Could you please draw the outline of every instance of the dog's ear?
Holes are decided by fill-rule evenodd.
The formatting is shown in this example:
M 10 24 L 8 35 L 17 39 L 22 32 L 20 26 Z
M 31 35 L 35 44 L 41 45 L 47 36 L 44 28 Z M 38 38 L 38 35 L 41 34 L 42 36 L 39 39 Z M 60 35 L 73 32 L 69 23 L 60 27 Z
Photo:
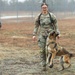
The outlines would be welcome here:
M 55 32 L 53 29 L 49 34 L 52 36 L 56 33 Z
M 52 34 L 48 33 L 50 34 L 48 36 L 50 40 L 52 38 Z
M 54 31 L 56 30 L 52 30 L 51 32 L 50 30 L 49 36 L 48 34 L 49 38 L 55 38 L 60 34 Z
M 51 34 L 49 32 L 48 36 L 50 40 L 51 37 Z
M 48 35 L 50 39 L 53 38 L 55 38 L 55 32 L 50 32 L 52 33 L 48 33 L 50 34 Z
M 56 33 L 56 38 L 59 34 L 60 33 Z

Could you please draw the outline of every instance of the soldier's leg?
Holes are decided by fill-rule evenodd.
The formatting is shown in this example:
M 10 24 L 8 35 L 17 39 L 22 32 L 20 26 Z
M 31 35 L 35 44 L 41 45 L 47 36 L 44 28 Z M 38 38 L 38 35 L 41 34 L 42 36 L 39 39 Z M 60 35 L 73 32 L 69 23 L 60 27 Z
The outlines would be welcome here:
M 41 49 L 40 54 L 41 59 L 43 68 L 46 68 L 46 52 L 45 48 L 46 44 L 46 38 L 43 36 L 39 36 L 38 44 L 40 48 Z

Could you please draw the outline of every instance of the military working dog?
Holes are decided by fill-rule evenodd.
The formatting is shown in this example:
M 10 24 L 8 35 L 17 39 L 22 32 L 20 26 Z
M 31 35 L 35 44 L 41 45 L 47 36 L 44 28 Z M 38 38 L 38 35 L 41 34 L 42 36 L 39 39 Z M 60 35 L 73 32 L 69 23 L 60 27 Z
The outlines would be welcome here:
M 71 66 L 71 61 L 70 63 L 71 60 L 71 56 L 72 58 L 75 54 L 69 52 L 64 48 L 59 45 L 56 41 L 56 37 L 59 35 L 54 32 L 56 31 L 54 31 L 48 35 L 46 46 L 47 52 L 47 59 L 46 64 L 49 64 L 49 67 L 52 68 L 53 66 L 53 60 L 56 56 L 60 56 L 60 64 L 62 68 L 59 70 L 64 70 L 64 63 L 68 64 L 68 68 L 69 67 Z

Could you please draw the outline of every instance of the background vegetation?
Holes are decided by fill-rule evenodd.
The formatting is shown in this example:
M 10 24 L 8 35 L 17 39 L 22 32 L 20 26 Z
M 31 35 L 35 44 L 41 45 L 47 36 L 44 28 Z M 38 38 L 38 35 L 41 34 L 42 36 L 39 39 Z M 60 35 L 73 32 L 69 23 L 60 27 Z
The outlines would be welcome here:
M 0 11 L 7 11 L 8 9 L 8 11 L 12 10 L 13 11 L 17 10 L 22 11 L 33 11 L 31 10 L 36 11 L 40 10 L 40 6 L 42 2 L 42 0 L 25 0 L 24 2 L 20 2 L 17 0 L 10 0 L 9 2 L 6 0 L 0 0 Z M 50 12 L 51 11 L 57 11 L 55 12 L 60 11 L 62 12 L 63 11 L 67 12 L 65 11 L 70 11 L 74 12 L 75 10 L 75 0 L 47 0 L 47 2 L 49 5 Z

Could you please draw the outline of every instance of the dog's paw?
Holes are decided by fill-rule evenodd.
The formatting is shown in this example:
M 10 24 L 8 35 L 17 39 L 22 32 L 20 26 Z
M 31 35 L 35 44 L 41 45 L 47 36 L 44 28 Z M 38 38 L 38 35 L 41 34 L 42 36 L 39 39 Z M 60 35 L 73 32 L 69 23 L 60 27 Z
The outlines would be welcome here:
M 52 64 L 48 66 L 50 67 L 48 68 L 53 68 L 53 64 Z
M 69 64 L 66 68 L 66 69 L 71 67 L 71 64 Z
M 63 71 L 64 69 L 65 68 L 61 68 L 57 71 Z

